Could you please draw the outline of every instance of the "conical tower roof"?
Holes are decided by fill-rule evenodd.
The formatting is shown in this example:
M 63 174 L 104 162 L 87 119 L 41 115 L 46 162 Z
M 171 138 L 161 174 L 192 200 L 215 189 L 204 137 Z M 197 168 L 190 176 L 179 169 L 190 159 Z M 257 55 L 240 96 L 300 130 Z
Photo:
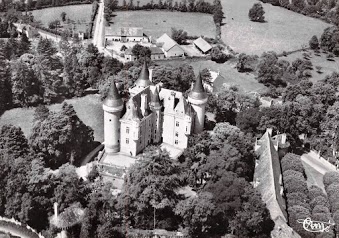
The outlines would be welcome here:
M 203 86 L 202 77 L 200 73 L 196 79 L 196 83 L 195 81 L 193 88 L 189 94 L 188 96 L 193 99 L 201 100 L 202 99 L 206 99 L 207 97 L 207 95 L 205 91 Z
M 140 74 L 136 82 L 135 83 L 136 86 L 142 87 L 146 87 L 150 85 L 152 85 L 152 83 L 149 78 L 149 72 L 148 67 L 146 61 L 145 59 L 145 61 Z
M 161 105 L 159 95 L 159 93 L 156 87 L 155 90 L 151 98 L 151 105 L 155 107 L 160 107 Z
M 106 106 L 111 107 L 119 107 L 123 105 L 123 102 L 116 86 L 115 82 L 113 80 L 112 82 L 108 92 L 107 96 L 104 100 L 103 104 Z
M 140 121 L 141 118 L 142 120 L 142 117 L 139 112 L 137 107 L 133 99 L 131 98 L 127 103 L 127 109 L 125 114 L 122 118 L 122 119 L 129 120 Z

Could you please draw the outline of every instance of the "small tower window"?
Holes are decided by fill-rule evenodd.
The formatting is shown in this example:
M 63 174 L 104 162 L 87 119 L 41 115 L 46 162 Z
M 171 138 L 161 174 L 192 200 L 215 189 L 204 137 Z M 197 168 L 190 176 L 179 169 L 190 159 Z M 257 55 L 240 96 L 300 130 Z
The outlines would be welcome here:
M 176 127 L 179 127 L 179 122 L 177 120 L 176 125 Z
M 178 132 L 175 132 L 175 136 L 178 137 Z
M 129 138 L 126 138 L 126 144 L 129 144 Z
M 178 140 L 175 140 L 175 144 L 177 145 L 178 144 Z
M 126 127 L 126 133 L 129 134 L 129 127 Z

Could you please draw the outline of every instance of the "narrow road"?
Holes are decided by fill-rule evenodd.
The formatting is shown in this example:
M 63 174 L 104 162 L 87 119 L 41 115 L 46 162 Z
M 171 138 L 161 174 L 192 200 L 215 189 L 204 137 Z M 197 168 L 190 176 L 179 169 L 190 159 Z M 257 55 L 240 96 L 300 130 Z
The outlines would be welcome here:
M 104 0 L 100 0 L 102 1 L 98 2 L 99 6 L 97 15 L 95 21 L 95 29 L 93 37 L 93 44 L 98 48 L 100 52 L 103 52 L 104 48 L 105 27 L 104 14 Z

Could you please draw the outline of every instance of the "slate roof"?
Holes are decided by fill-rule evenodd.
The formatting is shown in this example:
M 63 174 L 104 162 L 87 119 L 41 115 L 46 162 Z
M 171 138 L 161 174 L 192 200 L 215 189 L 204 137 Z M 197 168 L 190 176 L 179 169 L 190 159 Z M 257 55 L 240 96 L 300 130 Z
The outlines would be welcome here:
M 114 81 L 112 82 L 107 95 L 103 102 L 104 105 L 110 107 L 118 107 L 123 105 L 123 102 L 119 93 L 116 86 L 115 82 Z
M 200 100 L 201 99 L 206 99 L 207 97 L 207 95 L 204 89 L 202 81 L 201 75 L 200 72 L 197 78 L 196 77 L 196 82 L 194 84 L 193 88 L 189 94 L 190 99 L 191 98 Z
M 280 181 L 281 171 L 279 158 L 278 153 L 275 149 L 273 142 L 270 135 L 268 131 L 267 131 L 258 142 L 260 148 L 256 150 L 256 154 L 257 154 L 259 158 L 256 162 L 254 177 L 254 183 L 257 183 L 256 189 L 261 193 L 262 199 L 266 204 L 270 212 L 272 220 L 274 220 L 280 217 L 287 221 L 286 217 L 286 213 L 284 210 L 285 202 L 280 194 Z
M 149 77 L 149 72 L 146 61 L 144 61 L 144 65 L 143 66 L 140 74 L 136 82 L 135 83 L 136 86 L 145 87 L 150 86 L 148 85 L 152 85 L 152 83 L 149 78 L 150 76 Z
M 150 47 L 151 53 L 153 55 L 160 54 L 164 54 L 164 52 L 158 47 Z
M 176 45 L 180 46 L 172 39 L 172 38 L 165 33 L 166 34 L 164 34 L 160 37 L 157 39 L 157 43 L 161 43 L 163 45 L 160 47 L 166 51 L 168 51 Z
M 208 42 L 201 37 L 200 37 L 193 42 L 199 49 L 205 53 L 209 51 L 212 47 Z

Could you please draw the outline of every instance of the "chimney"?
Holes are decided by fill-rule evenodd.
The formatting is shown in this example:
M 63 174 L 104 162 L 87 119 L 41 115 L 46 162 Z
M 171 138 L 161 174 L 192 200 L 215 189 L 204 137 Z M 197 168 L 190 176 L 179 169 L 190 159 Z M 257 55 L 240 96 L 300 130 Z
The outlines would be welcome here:
M 145 113 L 147 109 L 147 94 L 141 94 L 141 111 L 143 116 L 145 116 Z
M 54 204 L 54 214 L 56 220 L 58 217 L 58 204 L 56 201 Z
M 153 70 L 154 69 L 149 69 L 149 79 L 152 83 Z
M 281 135 L 281 143 L 284 144 L 286 143 L 286 134 L 284 133 L 282 134 Z

